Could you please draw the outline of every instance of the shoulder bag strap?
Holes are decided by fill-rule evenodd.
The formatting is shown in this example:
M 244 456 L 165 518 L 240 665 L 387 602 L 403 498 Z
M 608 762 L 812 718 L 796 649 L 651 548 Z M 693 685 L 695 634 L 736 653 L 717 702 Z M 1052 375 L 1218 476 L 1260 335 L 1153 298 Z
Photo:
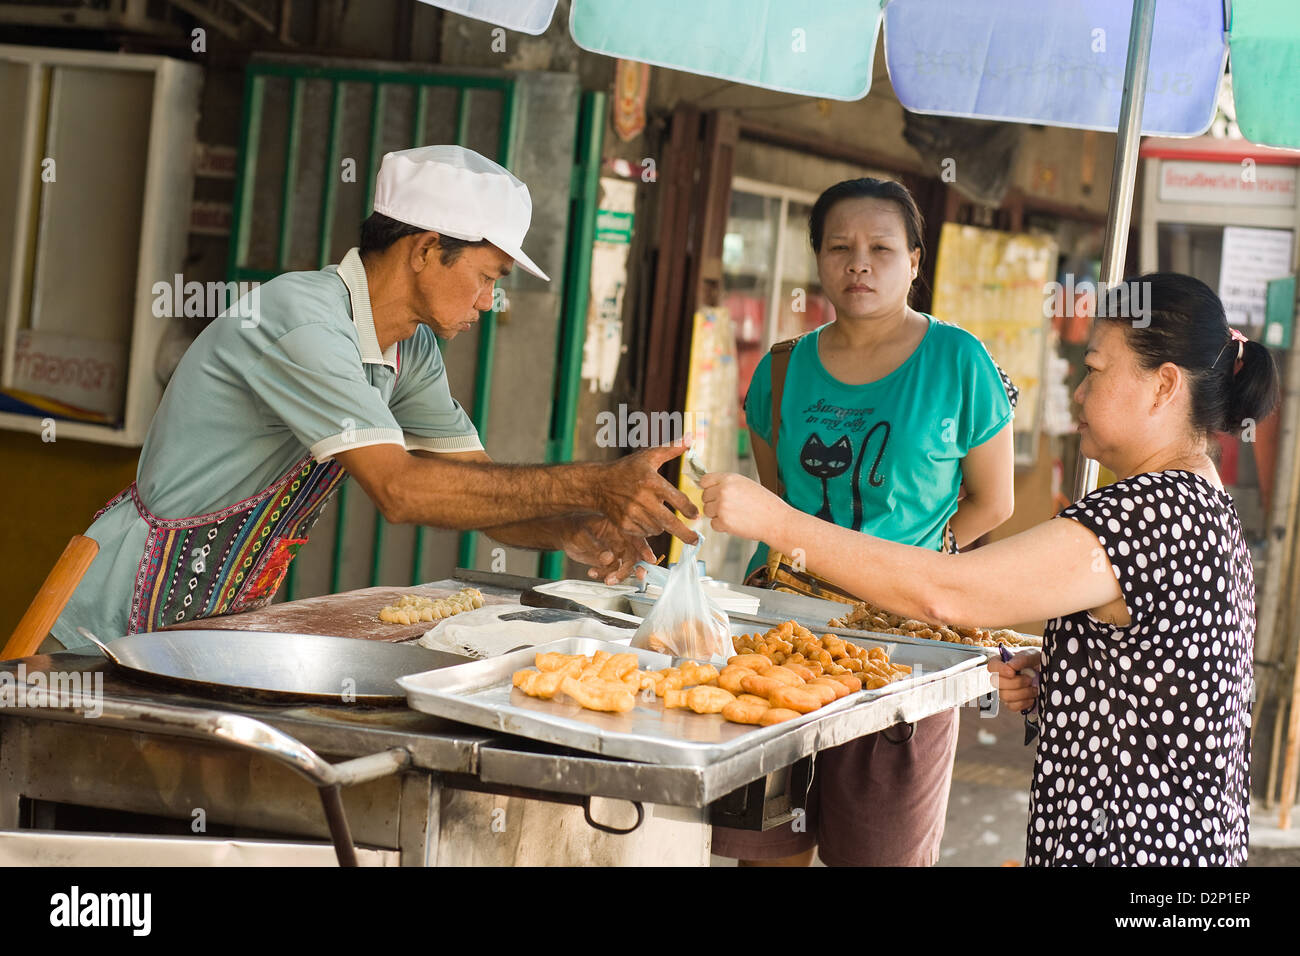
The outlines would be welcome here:
M 770 351 L 772 360 L 770 369 L 771 376 L 772 414 L 771 440 L 770 444 L 775 458 L 777 451 L 781 417 L 781 403 L 792 350 L 803 335 L 773 344 Z M 777 471 L 777 487 L 771 490 L 784 497 L 784 483 L 781 477 L 778 462 Z

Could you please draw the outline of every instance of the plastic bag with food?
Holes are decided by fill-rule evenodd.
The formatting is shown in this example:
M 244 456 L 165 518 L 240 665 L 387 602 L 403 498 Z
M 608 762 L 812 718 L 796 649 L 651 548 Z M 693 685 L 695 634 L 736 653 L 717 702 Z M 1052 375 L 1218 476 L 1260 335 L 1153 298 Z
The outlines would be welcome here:
M 702 585 L 696 555 L 704 540 L 702 535 L 696 545 L 683 545 L 680 560 L 668 571 L 662 594 L 636 631 L 630 646 L 706 662 L 712 658 L 725 659 L 733 654 L 729 618 L 709 600 Z

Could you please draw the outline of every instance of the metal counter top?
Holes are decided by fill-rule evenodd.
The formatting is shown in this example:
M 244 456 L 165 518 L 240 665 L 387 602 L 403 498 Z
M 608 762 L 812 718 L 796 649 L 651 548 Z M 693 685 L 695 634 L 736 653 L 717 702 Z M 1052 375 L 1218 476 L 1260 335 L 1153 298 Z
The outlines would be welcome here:
M 331 760 L 351 759 L 401 746 L 411 754 L 411 769 L 472 776 L 486 783 L 562 793 L 600 796 L 700 808 L 744 785 L 805 756 L 854 739 L 884 714 L 894 722 L 916 720 L 975 698 L 991 690 L 988 673 L 980 667 L 922 685 L 905 695 L 886 695 L 797 728 L 718 763 L 705 766 L 658 766 L 601 757 L 438 719 L 406 708 L 381 708 L 346 705 L 281 706 L 216 702 L 193 696 L 138 686 L 110 675 L 102 658 L 68 652 L 1 663 L 0 673 L 12 674 L 15 682 L 21 665 L 27 676 L 57 672 L 102 676 L 102 715 L 95 718 L 70 708 L 18 706 L 0 708 L 0 717 L 94 723 L 100 727 L 184 736 L 158 719 L 159 706 L 234 713 L 255 718 L 291 736 Z

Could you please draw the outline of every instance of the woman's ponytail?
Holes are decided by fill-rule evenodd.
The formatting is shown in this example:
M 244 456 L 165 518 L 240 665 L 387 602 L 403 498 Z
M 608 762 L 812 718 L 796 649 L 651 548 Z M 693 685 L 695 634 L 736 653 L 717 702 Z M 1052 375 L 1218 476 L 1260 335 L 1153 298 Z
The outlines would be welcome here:
M 1243 343 L 1241 367 L 1232 374 L 1226 386 L 1228 390 L 1223 431 L 1238 436 L 1243 430 L 1265 418 L 1276 406 L 1280 398 L 1280 391 L 1278 370 L 1270 352 L 1262 343 L 1251 340 Z

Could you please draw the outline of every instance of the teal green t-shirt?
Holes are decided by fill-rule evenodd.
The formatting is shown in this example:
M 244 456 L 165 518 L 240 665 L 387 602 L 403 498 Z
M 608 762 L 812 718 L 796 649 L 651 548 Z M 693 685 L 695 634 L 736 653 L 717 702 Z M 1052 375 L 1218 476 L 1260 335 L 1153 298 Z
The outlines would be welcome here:
M 927 316 L 930 326 L 912 355 L 886 377 L 864 385 L 848 385 L 834 378 L 819 361 L 818 342 L 824 326 L 801 338 L 792 350 L 782 400 L 778 460 L 787 502 L 805 513 L 891 541 L 939 550 L 945 524 L 957 509 L 962 461 L 969 451 L 996 435 L 1012 418 L 1013 412 L 1002 377 L 984 345 L 970 333 Z M 748 425 L 764 440 L 771 442 L 771 354 L 757 365 L 744 403 Z M 748 570 L 766 561 L 767 548 L 761 545 Z

